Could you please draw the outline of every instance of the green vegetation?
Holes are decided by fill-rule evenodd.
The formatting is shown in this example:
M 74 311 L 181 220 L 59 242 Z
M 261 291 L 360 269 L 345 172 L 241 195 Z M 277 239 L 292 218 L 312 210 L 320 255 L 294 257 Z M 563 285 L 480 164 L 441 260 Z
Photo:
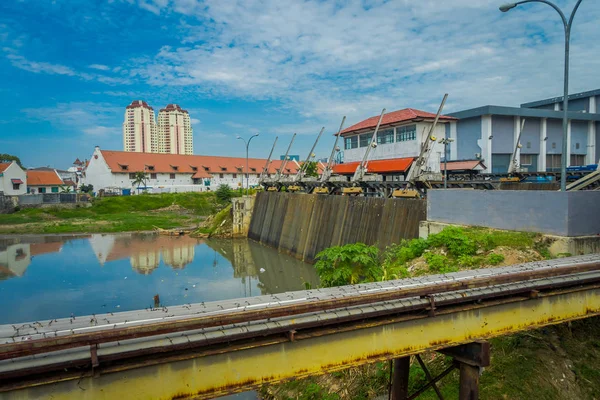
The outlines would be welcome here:
M 227 203 L 230 201 L 234 194 L 229 185 L 223 184 L 218 187 L 218 188 L 215 192 L 216 197 L 222 204 Z
M 315 267 L 319 273 L 322 286 L 327 287 L 366 282 L 380 281 L 436 273 L 446 273 L 485 266 L 494 266 L 504 264 L 507 258 L 501 251 L 515 251 L 528 252 L 529 261 L 545 258 L 546 254 L 540 251 L 529 250 L 533 247 L 548 252 L 545 244 L 537 244 L 540 239 L 539 235 L 529 233 L 498 231 L 476 228 L 449 227 L 437 234 L 430 235 L 428 239 L 403 240 L 400 244 L 389 245 L 381 255 L 376 246 L 370 246 L 360 243 L 331 247 L 317 254 Z
M 132 182 L 132 186 L 136 187 L 139 192 L 140 188 L 141 187 L 146 188 L 147 184 L 146 183 L 148 179 L 149 178 L 147 174 L 141 171 L 135 172 L 134 179 Z
M 10 163 L 13 161 L 15 161 L 22 169 L 23 167 L 23 166 L 19 157 L 17 156 L 12 155 L 4 153 L 1 153 L 0 156 L 0 163 Z
M 208 236 L 217 235 L 221 236 L 223 235 L 227 236 L 227 233 L 231 231 L 232 217 L 231 219 L 232 208 L 231 204 L 230 204 L 213 216 L 208 217 L 199 227 L 196 231 L 192 233 L 192 236 Z
M 140 231 L 151 230 L 155 227 L 167 228 L 198 226 L 207 216 L 215 214 L 225 206 L 217 200 L 215 194 L 210 192 L 198 193 L 143 194 L 134 196 L 122 196 L 93 199 L 90 208 L 86 204 L 82 204 L 72 209 L 58 208 L 26 208 L 12 214 L 0 215 L 0 233 L 6 234 L 13 233 L 66 233 Z M 232 193 L 237 196 L 237 191 Z

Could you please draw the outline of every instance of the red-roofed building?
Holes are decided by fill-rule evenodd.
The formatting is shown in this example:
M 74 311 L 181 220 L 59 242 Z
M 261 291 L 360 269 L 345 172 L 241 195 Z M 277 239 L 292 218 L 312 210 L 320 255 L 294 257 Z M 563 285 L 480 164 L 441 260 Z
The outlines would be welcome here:
M 386 113 L 383 118 L 375 140 L 377 145 L 371 152 L 369 156 L 369 160 L 398 159 L 413 158 L 419 155 L 421 146 L 427 135 L 435 118 L 435 114 L 410 108 Z M 367 147 L 371 142 L 374 131 L 380 116 L 376 115 L 344 129 L 341 133 L 343 140 L 343 158 L 345 163 L 354 162 L 360 162 L 363 158 Z M 453 125 L 455 130 L 457 118 L 441 115 L 433 135 L 437 138 L 449 137 Z M 432 165 L 437 165 L 443 152 L 443 146 L 435 142 L 430 158 Z
M 146 190 L 154 193 L 169 192 L 203 191 L 214 190 L 222 184 L 226 184 L 233 188 L 243 187 L 245 183 L 246 159 L 234 157 L 206 156 L 113 151 L 102 150 L 97 146 L 83 177 L 83 184 L 92 184 L 95 192 L 102 189 L 138 190 L 133 184 L 136 172 L 145 172 L 147 176 Z M 266 159 L 249 158 L 248 162 L 250 186 L 258 185 L 258 179 L 266 163 Z M 272 160 L 269 166 L 268 174 L 275 174 L 284 161 L 278 160 Z M 297 164 L 288 162 L 283 175 L 295 174 L 297 170 Z
M 0 163 L 0 193 L 4 193 L 6 195 L 20 195 L 26 193 L 27 181 L 25 172 L 23 171 L 15 161 L 8 163 Z
M 63 181 L 55 170 L 50 171 L 40 170 L 27 170 L 27 192 L 31 194 L 46 193 L 60 193 L 60 188 L 64 185 Z

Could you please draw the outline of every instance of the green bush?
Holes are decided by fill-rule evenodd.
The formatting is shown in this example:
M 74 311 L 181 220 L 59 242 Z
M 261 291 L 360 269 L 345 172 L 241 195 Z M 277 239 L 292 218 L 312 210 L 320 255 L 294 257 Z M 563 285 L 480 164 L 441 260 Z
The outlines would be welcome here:
M 457 261 L 459 265 L 459 266 L 464 267 L 471 268 L 480 265 L 482 261 L 481 257 L 472 256 L 466 255 L 462 255 L 458 257 Z
M 447 249 L 450 255 L 456 258 L 462 255 L 474 255 L 477 251 L 477 243 L 465 233 L 464 229 L 457 227 L 446 227 L 444 230 L 437 234 L 430 235 L 427 241 L 430 247 L 434 247 L 439 248 L 443 247 Z
M 233 192 L 229 186 L 225 184 L 221 184 L 215 192 L 216 197 L 220 203 L 226 203 L 230 201 L 233 196 Z
M 500 254 L 493 253 L 488 256 L 488 263 L 491 265 L 497 265 L 501 263 L 505 260 L 505 257 L 504 256 Z
M 383 272 L 379 264 L 379 251 L 377 247 L 373 246 L 369 246 L 363 243 L 356 243 L 342 246 L 336 246 L 325 249 L 317 254 L 315 266 L 320 277 L 321 284 L 325 287 L 331 287 L 364 282 L 373 282 L 381 279 Z
M 426 253 L 424 257 L 428 264 L 430 271 L 438 273 L 445 273 L 454 272 L 458 270 L 452 263 L 448 257 L 442 255 L 430 253 Z

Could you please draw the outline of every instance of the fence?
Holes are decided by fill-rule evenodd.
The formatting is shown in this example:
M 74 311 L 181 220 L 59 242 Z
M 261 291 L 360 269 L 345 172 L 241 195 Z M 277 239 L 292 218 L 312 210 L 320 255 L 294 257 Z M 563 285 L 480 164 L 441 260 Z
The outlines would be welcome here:
M 78 195 L 74 193 L 45 193 L 43 194 L 37 194 L 21 195 L 17 196 L 19 205 L 22 206 L 32 205 L 53 204 L 78 203 L 77 197 Z

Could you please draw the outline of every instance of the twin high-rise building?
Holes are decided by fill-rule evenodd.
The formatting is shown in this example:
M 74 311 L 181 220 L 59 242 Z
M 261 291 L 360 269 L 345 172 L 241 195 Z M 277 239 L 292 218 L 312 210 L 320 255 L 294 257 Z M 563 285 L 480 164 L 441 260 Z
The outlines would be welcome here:
M 159 111 L 158 120 L 156 124 L 154 110 L 144 101 L 135 99 L 126 109 L 123 127 L 123 145 L 124 151 L 133 152 L 178 154 L 193 155 L 193 133 L 189 113 L 176 104 L 170 104 Z

